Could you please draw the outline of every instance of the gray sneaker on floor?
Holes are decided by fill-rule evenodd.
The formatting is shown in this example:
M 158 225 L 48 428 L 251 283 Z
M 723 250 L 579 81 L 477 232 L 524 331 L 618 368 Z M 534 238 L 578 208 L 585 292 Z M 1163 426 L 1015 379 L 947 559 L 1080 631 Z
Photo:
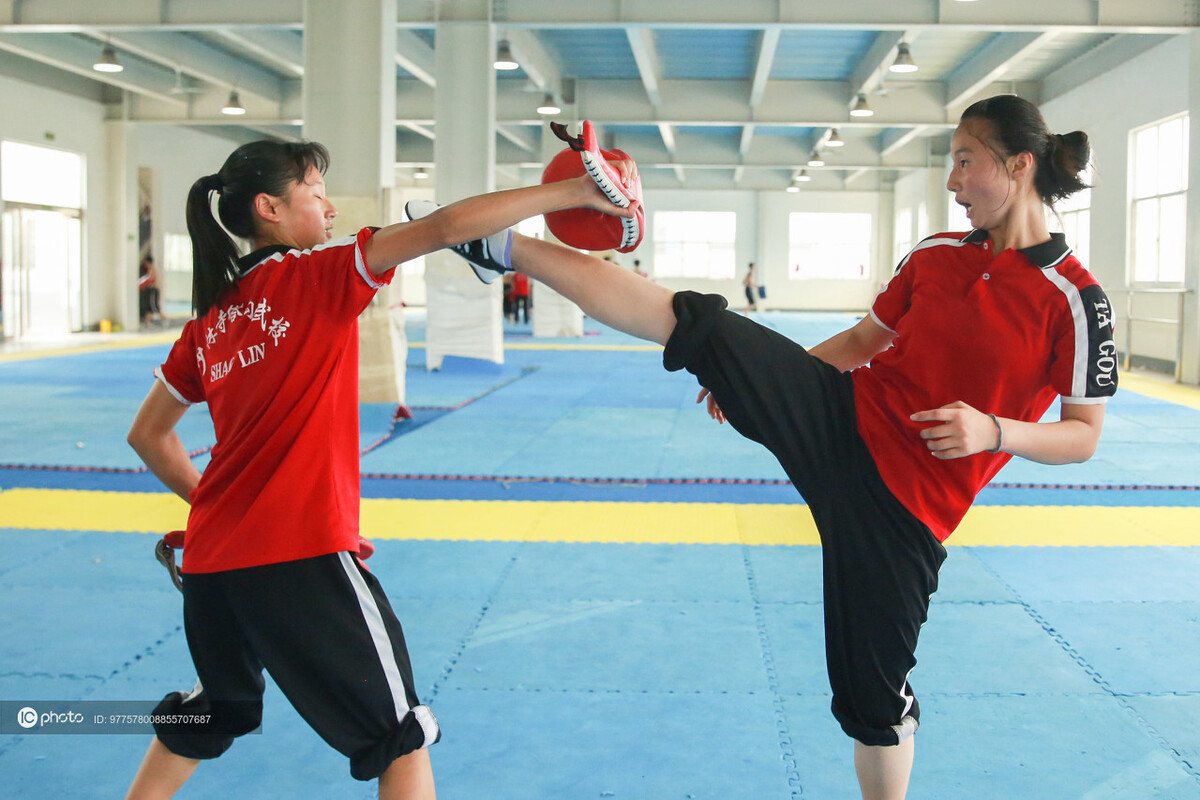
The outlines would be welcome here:
M 505 273 L 514 271 L 511 262 L 511 253 L 513 241 L 513 233 L 510 228 L 484 238 L 472 240 L 449 248 L 468 261 L 478 278 L 485 284 L 489 284 Z M 439 204 L 426 200 L 413 200 L 406 203 L 405 212 L 411 221 L 426 217 L 439 208 Z

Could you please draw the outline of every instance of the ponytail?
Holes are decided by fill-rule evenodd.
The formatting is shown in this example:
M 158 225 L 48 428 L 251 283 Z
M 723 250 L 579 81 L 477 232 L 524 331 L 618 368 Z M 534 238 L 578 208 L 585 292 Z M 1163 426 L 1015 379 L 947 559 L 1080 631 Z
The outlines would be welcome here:
M 1054 203 L 1088 187 L 1081 176 L 1089 164 L 1091 152 L 1088 136 L 1080 130 L 1063 135 L 1050 133 L 1042 115 L 1034 104 L 1015 95 L 998 95 L 972 104 L 962 114 L 961 120 L 980 119 L 987 121 L 991 128 L 990 145 L 999 156 L 1008 157 L 1023 152 L 1031 152 L 1036 162 L 1034 185 L 1041 200 L 1052 208 Z
M 210 195 L 214 191 L 220 191 L 218 174 L 198 179 L 189 190 L 186 208 L 186 222 L 192 244 L 193 278 L 192 303 L 196 316 L 203 316 L 216 302 L 219 297 L 236 283 L 238 276 L 236 261 L 239 256 L 239 249 L 228 234 L 218 224 L 212 212 Z
M 192 186 L 187 196 L 186 219 L 193 250 L 193 305 L 196 316 L 204 316 L 241 277 L 238 268 L 239 248 L 229 234 L 245 239 L 253 239 L 258 229 L 253 200 L 260 194 L 285 197 L 296 183 L 302 183 L 313 168 L 324 174 L 329 165 L 329 154 L 325 147 L 315 142 L 281 142 L 264 140 L 242 145 L 230 155 L 219 172 L 199 179 Z M 211 194 L 218 193 L 217 218 L 212 213 Z
M 1090 142 L 1085 132 L 1076 131 L 1066 134 L 1049 134 L 1045 162 L 1040 164 L 1035 179 L 1035 186 L 1044 201 L 1052 205 L 1054 201 L 1064 199 L 1081 190 L 1090 187 L 1081 179 L 1081 174 L 1087 167 L 1090 157 Z

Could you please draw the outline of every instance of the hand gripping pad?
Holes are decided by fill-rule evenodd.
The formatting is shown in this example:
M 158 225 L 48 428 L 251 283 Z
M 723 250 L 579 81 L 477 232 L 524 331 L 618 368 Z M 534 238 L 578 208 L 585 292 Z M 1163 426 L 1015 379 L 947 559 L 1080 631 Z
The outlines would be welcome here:
M 600 150 L 597 144 L 593 124 L 584 120 L 582 136 L 571 137 L 562 125 L 551 122 L 551 131 L 570 146 L 553 158 L 543 173 L 542 183 L 556 182 L 588 174 L 615 205 L 626 209 L 633 201 L 642 201 L 640 177 L 627 184 L 622 180 L 618 171 L 609 164 L 609 160 L 632 160 L 621 150 Z M 571 209 L 545 214 L 546 224 L 555 237 L 567 245 L 586 250 L 615 250 L 625 253 L 633 251 L 641 242 L 644 229 L 644 210 L 639 206 L 634 218 L 617 217 L 591 209 Z

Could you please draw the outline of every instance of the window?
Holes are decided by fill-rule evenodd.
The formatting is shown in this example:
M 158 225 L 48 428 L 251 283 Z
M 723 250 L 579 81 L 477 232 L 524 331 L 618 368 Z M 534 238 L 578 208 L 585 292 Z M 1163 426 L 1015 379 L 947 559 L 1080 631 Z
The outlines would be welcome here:
M 838 280 L 867 280 L 870 276 L 870 247 L 873 217 L 867 213 L 796 212 L 789 215 L 789 279 L 796 280 L 831 279 Z
M 1049 215 L 1048 224 L 1052 231 L 1060 231 L 1065 234 L 1067 242 L 1084 267 L 1090 269 L 1090 216 L 1091 188 L 1086 188 L 1057 203 Z M 1093 181 L 1093 169 L 1089 166 L 1079 175 L 1084 183 L 1090 186 Z
M 736 212 L 656 212 L 653 217 L 654 253 L 654 273 L 656 278 L 695 278 L 719 280 L 733 280 L 735 275 Z
M 5 202 L 80 210 L 83 206 L 83 158 L 80 154 L 4 140 L 0 145 L 0 159 L 3 163 L 3 170 L 0 174 L 0 194 Z
M 191 273 L 193 268 L 192 255 L 192 245 L 190 236 L 181 234 L 165 233 L 164 240 L 163 268 L 165 272 Z
M 3 335 L 18 338 L 57 337 L 83 328 L 83 211 L 85 164 L 82 154 L 4 140 L 0 145 L 0 199 L 4 201 L 2 242 L 4 249 L 0 262 L 0 296 L 3 302 Z
M 1184 114 L 1135 131 L 1131 134 L 1133 199 L 1131 212 L 1132 232 L 1133 281 L 1137 283 L 1182 284 L 1185 272 L 1185 259 L 1188 152 L 1188 115 Z

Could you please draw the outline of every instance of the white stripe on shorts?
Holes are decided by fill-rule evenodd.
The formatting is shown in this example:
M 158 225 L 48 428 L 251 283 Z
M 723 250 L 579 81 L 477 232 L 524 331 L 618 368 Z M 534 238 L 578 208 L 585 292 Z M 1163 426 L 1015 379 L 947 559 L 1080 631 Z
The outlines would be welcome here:
M 349 579 L 354 588 L 366 623 L 369 630 L 392 695 L 396 714 L 397 722 L 401 722 L 409 711 L 409 707 L 399 666 L 396 661 L 390 640 L 374 597 L 358 569 L 351 554 L 343 551 L 338 554 Z

